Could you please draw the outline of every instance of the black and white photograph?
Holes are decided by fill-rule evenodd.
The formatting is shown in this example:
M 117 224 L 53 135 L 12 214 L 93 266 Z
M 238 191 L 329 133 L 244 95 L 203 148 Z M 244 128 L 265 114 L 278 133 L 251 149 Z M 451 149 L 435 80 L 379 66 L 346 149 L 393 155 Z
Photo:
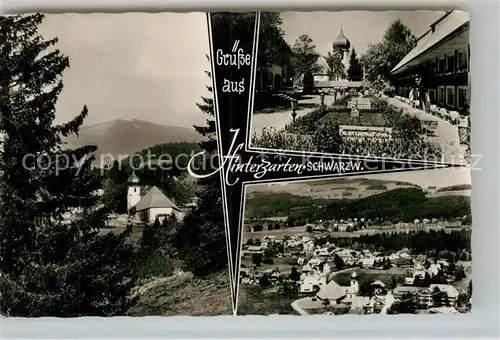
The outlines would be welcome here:
M 5 317 L 159 316 L 204 316 L 233 314 L 219 175 L 199 180 L 188 173 L 188 164 L 193 155 L 202 151 L 211 156 L 216 150 L 214 114 L 206 13 L 34 14 L 0 15 L 0 293 L 0 316 Z M 212 169 L 212 163 L 207 158 L 197 163 L 199 174 Z
M 361 175 L 330 179 L 247 185 L 246 192 L 238 313 L 242 315 L 300 315 L 435 314 L 466 313 L 471 310 L 472 283 L 471 278 L 471 183 L 470 168 L 448 168 L 446 169 L 410 171 Z
M 463 164 L 470 163 L 470 75 L 469 16 L 467 12 L 451 10 L 447 11 L 382 11 L 302 12 L 261 13 L 255 92 L 250 145 L 252 149 L 302 151 L 360 156 L 406 159 Z

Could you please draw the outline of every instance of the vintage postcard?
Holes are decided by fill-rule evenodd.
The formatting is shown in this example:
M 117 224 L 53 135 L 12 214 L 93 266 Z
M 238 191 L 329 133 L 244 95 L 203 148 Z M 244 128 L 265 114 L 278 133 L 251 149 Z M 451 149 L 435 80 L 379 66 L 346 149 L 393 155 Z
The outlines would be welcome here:
M 469 312 L 471 303 L 471 234 L 469 14 L 455 10 L 436 12 L 258 12 L 78 14 L 24 14 L 0 16 L 0 313 L 1 317 L 170 316 L 264 315 L 277 314 L 428 314 Z

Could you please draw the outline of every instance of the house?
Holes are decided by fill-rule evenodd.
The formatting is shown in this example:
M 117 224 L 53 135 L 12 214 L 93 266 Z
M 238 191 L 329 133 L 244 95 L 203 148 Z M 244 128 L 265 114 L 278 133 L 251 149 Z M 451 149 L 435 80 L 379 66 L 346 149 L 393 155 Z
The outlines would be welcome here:
M 361 263 L 362 267 L 367 268 L 373 268 L 375 263 L 376 258 L 374 257 L 369 257 L 367 258 L 363 258 L 361 261 Z
M 330 281 L 330 282 L 322 286 L 316 296 L 319 300 L 324 301 L 328 301 L 331 305 L 340 304 L 346 297 L 346 290 L 334 281 Z
M 329 257 L 330 255 L 329 251 L 325 248 L 320 248 L 315 250 L 315 256 L 322 257 Z
M 300 292 L 305 294 L 309 293 L 313 293 L 319 291 L 326 283 L 326 278 L 327 277 L 316 274 L 308 274 L 310 275 L 305 275 L 301 278 L 300 287 Z
M 263 249 L 266 249 L 261 245 L 259 246 L 248 246 L 248 248 L 246 250 L 247 253 L 252 254 L 263 254 Z
M 407 285 L 413 285 L 415 280 L 415 277 L 411 276 L 413 277 L 405 277 L 404 280 L 404 284 Z
M 352 303 L 358 295 L 359 291 L 359 285 L 357 279 L 357 272 L 352 272 L 351 277 L 350 286 L 339 286 L 336 282 L 332 280 L 328 283 L 322 287 L 316 296 L 319 300 L 323 301 L 328 300 L 331 304 L 348 303 Z
M 434 276 L 440 273 L 441 267 L 439 265 L 435 264 L 431 264 L 427 270 L 427 271 L 432 278 Z
M 396 266 L 404 268 L 409 268 L 413 267 L 413 261 L 411 257 L 409 258 L 404 258 L 400 257 L 394 260 L 393 261 L 393 262 Z
M 418 39 L 416 47 L 407 54 L 391 71 L 391 82 L 396 88 L 398 96 L 409 97 L 409 93 L 416 88 L 415 76 L 419 75 L 426 91 L 426 107 L 433 106 L 459 111 L 463 110 L 470 101 L 470 69 L 469 16 L 467 12 L 453 10 L 447 12 L 440 18 L 430 25 L 429 29 L 422 35 Z
M 275 240 L 276 239 L 275 236 L 271 236 L 265 235 L 262 239 L 262 241 L 266 241 L 270 243 L 273 243 Z
M 431 292 L 433 292 L 437 289 L 441 292 L 445 292 L 447 296 L 448 300 L 448 302 L 447 300 L 449 306 L 454 307 L 456 304 L 459 294 L 455 287 L 445 284 L 431 284 L 429 288 Z
M 393 290 L 393 294 L 396 299 L 400 299 L 408 295 L 412 296 L 415 300 L 417 302 L 421 305 L 426 306 L 432 306 L 432 298 L 430 288 L 411 286 L 398 286 Z
M 140 180 L 136 175 L 134 171 L 128 179 L 127 206 L 130 215 L 143 214 L 145 221 L 151 223 L 158 219 L 161 220 L 165 217 L 172 214 L 176 216 L 178 219 L 182 219 L 184 216 L 183 212 L 168 198 L 162 190 L 155 186 L 139 186 Z
M 372 290 L 373 288 L 373 293 L 376 295 L 382 295 L 386 288 L 386 286 L 382 281 L 378 280 L 376 280 L 371 284 Z

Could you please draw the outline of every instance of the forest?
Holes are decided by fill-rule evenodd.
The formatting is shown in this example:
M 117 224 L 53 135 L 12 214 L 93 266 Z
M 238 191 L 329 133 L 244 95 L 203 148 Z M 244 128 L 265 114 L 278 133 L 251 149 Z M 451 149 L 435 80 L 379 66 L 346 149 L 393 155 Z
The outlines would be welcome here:
M 335 220 L 353 218 L 378 219 L 389 222 L 412 222 L 416 219 L 435 218 L 448 220 L 470 216 L 470 197 L 462 196 L 451 196 L 427 197 L 425 192 L 419 188 L 400 188 L 359 199 L 316 199 L 285 193 L 266 193 L 258 194 L 246 200 L 246 219 L 260 219 L 270 217 L 286 217 L 301 222 L 308 223 L 321 220 Z

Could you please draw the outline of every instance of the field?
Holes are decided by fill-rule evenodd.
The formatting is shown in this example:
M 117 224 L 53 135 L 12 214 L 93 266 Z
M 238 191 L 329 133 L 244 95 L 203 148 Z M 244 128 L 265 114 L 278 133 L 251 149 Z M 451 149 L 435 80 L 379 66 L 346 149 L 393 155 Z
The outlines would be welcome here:
M 277 230 L 265 230 L 258 232 L 244 232 L 242 237 L 244 242 L 250 238 L 261 238 L 265 236 L 275 236 L 276 239 L 281 239 L 286 236 L 290 237 L 299 234 L 308 234 L 305 226 L 301 226 L 297 227 L 286 228 Z
M 297 315 L 297 314 L 290 304 L 298 298 L 295 296 L 288 296 L 275 292 L 267 293 L 265 289 L 257 286 L 241 285 L 240 289 L 238 305 L 238 315 L 263 315 L 280 314 Z
M 321 180 L 285 183 L 287 185 L 279 184 L 252 185 L 247 188 L 247 200 L 250 200 L 262 197 L 274 195 L 281 195 L 283 199 L 293 199 L 298 200 L 298 196 L 308 199 L 324 199 L 322 200 L 343 198 L 346 199 L 358 199 L 381 193 L 382 192 L 399 188 L 403 188 L 412 187 L 419 188 L 419 186 L 407 182 L 399 181 L 393 181 L 359 178 L 341 178 L 337 179 Z M 350 196 L 344 196 L 344 192 L 349 192 Z M 321 202 L 316 203 L 321 204 Z

